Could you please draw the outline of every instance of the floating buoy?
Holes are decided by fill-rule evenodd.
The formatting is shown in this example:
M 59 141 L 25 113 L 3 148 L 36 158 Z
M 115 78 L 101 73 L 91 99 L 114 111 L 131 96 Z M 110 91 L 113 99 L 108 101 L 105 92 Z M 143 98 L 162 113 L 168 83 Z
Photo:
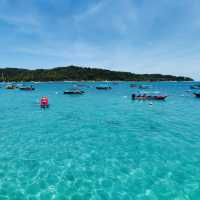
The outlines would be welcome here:
M 48 108 L 49 106 L 48 98 L 46 97 L 42 97 L 42 99 L 40 101 L 40 107 L 43 108 Z

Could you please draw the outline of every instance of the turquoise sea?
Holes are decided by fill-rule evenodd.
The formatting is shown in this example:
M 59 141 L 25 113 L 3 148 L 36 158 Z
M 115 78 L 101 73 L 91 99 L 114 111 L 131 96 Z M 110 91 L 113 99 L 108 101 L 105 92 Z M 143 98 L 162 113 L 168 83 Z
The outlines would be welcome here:
M 200 200 L 200 99 L 194 97 L 191 91 L 187 91 L 192 83 L 148 83 L 153 85 L 152 92 L 160 91 L 169 96 L 166 101 L 154 102 L 150 106 L 148 101 L 131 101 L 131 95 L 135 89 L 129 87 L 129 83 L 107 83 L 114 88 L 109 91 L 99 91 L 94 88 L 100 83 L 81 83 L 81 88 L 87 92 L 83 95 L 75 96 L 62 95 L 63 90 L 79 83 L 66 83 L 42 83 L 34 84 L 36 90 L 31 92 L 27 91 L 11 90 L 0 88 L 0 200 L 34 200 L 38 199 L 45 200 L 154 200 Z M 50 109 L 40 109 L 39 100 L 42 96 L 49 96 Z

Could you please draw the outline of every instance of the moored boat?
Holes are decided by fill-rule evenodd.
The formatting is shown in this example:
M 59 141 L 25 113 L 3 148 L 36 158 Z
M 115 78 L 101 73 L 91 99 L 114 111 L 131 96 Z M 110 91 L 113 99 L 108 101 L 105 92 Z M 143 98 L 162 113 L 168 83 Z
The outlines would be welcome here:
M 18 87 L 17 86 L 12 84 L 13 85 L 8 85 L 4 88 L 11 90 L 17 89 Z
M 137 88 L 137 84 L 130 84 L 130 87 L 133 88 Z
M 200 93 L 192 93 L 198 98 L 200 98 Z
M 27 91 L 32 91 L 36 89 L 31 85 L 30 87 L 28 86 L 23 86 L 18 89 L 22 90 Z
M 77 87 L 86 87 L 86 85 L 84 84 L 77 84 Z
M 132 100 L 164 100 L 168 97 L 165 95 L 154 95 L 140 94 L 136 95 L 138 94 L 132 94 Z
M 149 89 L 153 87 L 150 85 L 141 85 L 137 88 L 142 89 Z
M 198 84 L 190 86 L 191 89 L 200 89 L 200 84 Z
M 43 108 L 48 108 L 49 106 L 49 102 L 47 97 L 42 97 L 40 101 L 40 107 Z
M 62 93 L 64 94 L 73 95 L 82 94 L 86 93 L 84 91 L 77 89 L 69 89 L 71 90 L 66 90 Z
M 111 90 L 113 88 L 109 86 L 97 86 L 96 89 L 99 90 Z

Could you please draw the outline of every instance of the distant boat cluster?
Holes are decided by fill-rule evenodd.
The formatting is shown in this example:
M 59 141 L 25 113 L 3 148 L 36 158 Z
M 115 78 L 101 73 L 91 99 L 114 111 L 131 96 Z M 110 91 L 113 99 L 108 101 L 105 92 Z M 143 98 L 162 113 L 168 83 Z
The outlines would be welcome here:
M 8 85 L 4 88 L 6 89 L 13 90 L 18 89 L 20 90 L 31 91 L 36 89 L 32 86 L 33 85 L 29 86 L 19 85 L 11 84 L 12 85 Z
M 140 91 L 141 92 L 134 93 L 131 95 L 131 99 L 134 100 L 159 100 L 157 101 L 163 100 L 167 100 L 165 99 L 169 96 L 167 95 L 163 95 L 159 94 L 155 95 L 155 93 Z M 15 90 L 30 91 L 34 91 L 35 89 L 36 88 L 32 86 L 34 85 L 27 85 L 29 86 L 22 84 L 9 84 L 5 86 L 5 89 L 10 90 Z M 83 84 L 76 84 L 75 87 L 65 90 L 63 92 L 64 95 L 80 95 L 85 94 L 85 90 L 79 88 L 83 88 L 86 86 Z M 143 90 L 149 89 L 153 88 L 153 86 L 148 84 L 146 85 L 145 85 L 133 83 L 129 85 L 130 87 L 135 89 L 135 88 Z M 190 86 L 190 88 L 194 96 L 200 98 L 200 84 L 197 84 Z M 49 101 L 47 96 L 41 98 L 40 103 L 41 108 L 48 108 L 49 106 Z M 98 90 L 106 90 L 104 91 L 112 90 L 112 87 L 108 84 L 102 84 L 94 87 Z M 118 83 L 114 83 L 112 84 L 116 84 Z

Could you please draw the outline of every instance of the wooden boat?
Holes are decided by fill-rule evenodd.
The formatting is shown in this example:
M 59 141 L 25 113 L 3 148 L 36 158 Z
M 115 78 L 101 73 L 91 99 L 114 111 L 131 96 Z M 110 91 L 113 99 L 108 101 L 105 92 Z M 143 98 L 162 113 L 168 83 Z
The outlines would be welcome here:
M 190 86 L 191 89 L 200 89 L 200 84 L 196 85 Z
M 133 88 L 137 88 L 137 85 L 135 84 L 130 84 L 130 87 Z
M 86 93 L 85 92 L 81 90 L 77 89 L 69 89 L 71 90 L 67 90 L 63 92 L 63 94 L 74 95 L 78 95 Z
M 200 93 L 192 93 L 198 98 L 200 98 Z
M 99 90 L 111 90 L 113 88 L 109 86 L 97 86 L 96 89 Z
M 137 94 L 132 94 L 132 100 L 164 100 L 168 97 L 164 95 L 148 95 L 144 94 L 140 95 L 142 94 L 136 95 Z
M 17 89 L 18 87 L 14 85 L 8 85 L 4 88 L 11 90 Z
M 86 85 L 84 84 L 77 84 L 77 87 L 86 87 Z
M 148 89 L 153 87 L 150 85 L 141 85 L 137 88 L 142 89 Z
M 34 86 L 32 86 L 28 87 L 30 86 L 23 86 L 19 88 L 20 90 L 27 91 L 32 91 L 36 89 L 32 87 Z

